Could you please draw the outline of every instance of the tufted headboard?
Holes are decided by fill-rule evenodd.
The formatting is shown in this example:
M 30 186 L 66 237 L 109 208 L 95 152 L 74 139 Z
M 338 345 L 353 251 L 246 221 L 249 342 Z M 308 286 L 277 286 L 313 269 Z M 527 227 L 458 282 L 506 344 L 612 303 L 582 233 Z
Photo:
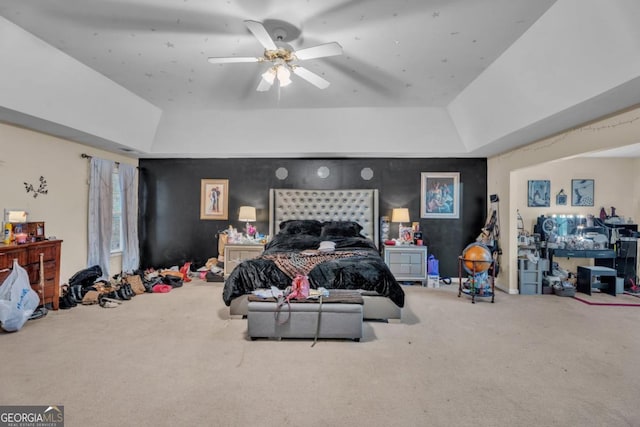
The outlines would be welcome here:
M 271 189 L 269 198 L 270 204 L 269 232 L 271 236 L 275 235 L 279 228 L 280 222 L 295 219 L 315 219 L 321 221 L 355 221 L 363 227 L 361 234 L 374 241 L 377 247 L 379 239 L 378 208 L 378 189 L 309 190 L 305 189 Z

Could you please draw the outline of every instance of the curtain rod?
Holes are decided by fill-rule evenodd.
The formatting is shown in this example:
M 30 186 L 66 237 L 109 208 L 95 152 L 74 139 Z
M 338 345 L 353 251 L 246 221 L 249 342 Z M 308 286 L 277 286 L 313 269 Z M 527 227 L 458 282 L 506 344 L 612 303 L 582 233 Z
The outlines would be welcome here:
M 82 153 L 81 156 L 81 158 L 85 158 L 90 160 L 91 159 L 94 157 L 85 153 Z M 114 162 L 117 166 L 118 165 L 121 163 L 116 161 Z
M 81 158 L 85 158 L 90 160 L 91 159 L 94 157 L 85 153 L 82 153 L 81 156 Z M 120 162 L 114 161 L 114 162 L 118 167 L 120 164 Z M 136 169 L 139 169 L 138 165 L 137 167 L 136 165 Z

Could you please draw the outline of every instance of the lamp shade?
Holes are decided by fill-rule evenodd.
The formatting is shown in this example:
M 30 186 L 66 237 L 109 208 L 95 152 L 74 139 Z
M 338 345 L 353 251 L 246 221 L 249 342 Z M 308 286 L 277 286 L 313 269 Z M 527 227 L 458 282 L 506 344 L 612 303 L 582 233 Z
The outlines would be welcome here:
M 241 206 L 239 212 L 239 221 L 249 222 L 253 222 L 256 221 L 256 208 L 251 206 Z
M 408 208 L 394 208 L 392 212 L 392 216 L 391 221 L 400 223 L 404 222 L 408 222 L 410 221 L 409 212 Z

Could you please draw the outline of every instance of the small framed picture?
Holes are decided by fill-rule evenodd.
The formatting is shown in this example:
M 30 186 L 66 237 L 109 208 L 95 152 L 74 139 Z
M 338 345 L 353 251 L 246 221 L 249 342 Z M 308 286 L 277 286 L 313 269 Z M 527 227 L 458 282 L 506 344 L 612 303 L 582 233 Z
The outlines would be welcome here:
M 572 206 L 594 206 L 594 179 L 572 179 Z
M 550 207 L 550 180 L 528 180 L 528 207 Z
M 400 240 L 404 243 L 412 243 L 413 241 L 413 231 L 412 227 L 400 227 L 399 232 L 399 240 Z
M 567 196 L 563 189 L 561 189 L 559 193 L 556 196 L 556 204 L 559 205 L 566 205 L 567 203 Z
M 228 200 L 229 182 L 225 179 L 201 179 L 201 200 L 200 219 L 207 220 L 228 220 Z

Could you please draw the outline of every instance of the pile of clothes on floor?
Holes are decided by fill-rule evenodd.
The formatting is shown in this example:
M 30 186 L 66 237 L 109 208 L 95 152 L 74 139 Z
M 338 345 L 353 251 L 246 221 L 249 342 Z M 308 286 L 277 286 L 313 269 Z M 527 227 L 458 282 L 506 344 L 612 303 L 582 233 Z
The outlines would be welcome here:
M 118 274 L 107 280 L 103 276 L 102 269 L 97 265 L 79 271 L 70 278 L 68 284 L 64 284 L 61 288 L 61 295 L 59 305 L 59 309 L 70 309 L 78 305 L 98 305 L 104 308 L 113 308 L 138 295 L 145 293 L 166 293 L 177 287 L 181 287 L 183 283 L 191 281 L 190 272 L 191 263 L 185 263 L 181 268 L 174 267 L 167 269 L 156 270 L 152 268 L 127 274 Z
M 197 269 L 200 279 L 205 280 L 208 282 L 223 282 L 224 278 L 223 269 L 220 262 L 218 258 L 209 258 L 203 267 Z

